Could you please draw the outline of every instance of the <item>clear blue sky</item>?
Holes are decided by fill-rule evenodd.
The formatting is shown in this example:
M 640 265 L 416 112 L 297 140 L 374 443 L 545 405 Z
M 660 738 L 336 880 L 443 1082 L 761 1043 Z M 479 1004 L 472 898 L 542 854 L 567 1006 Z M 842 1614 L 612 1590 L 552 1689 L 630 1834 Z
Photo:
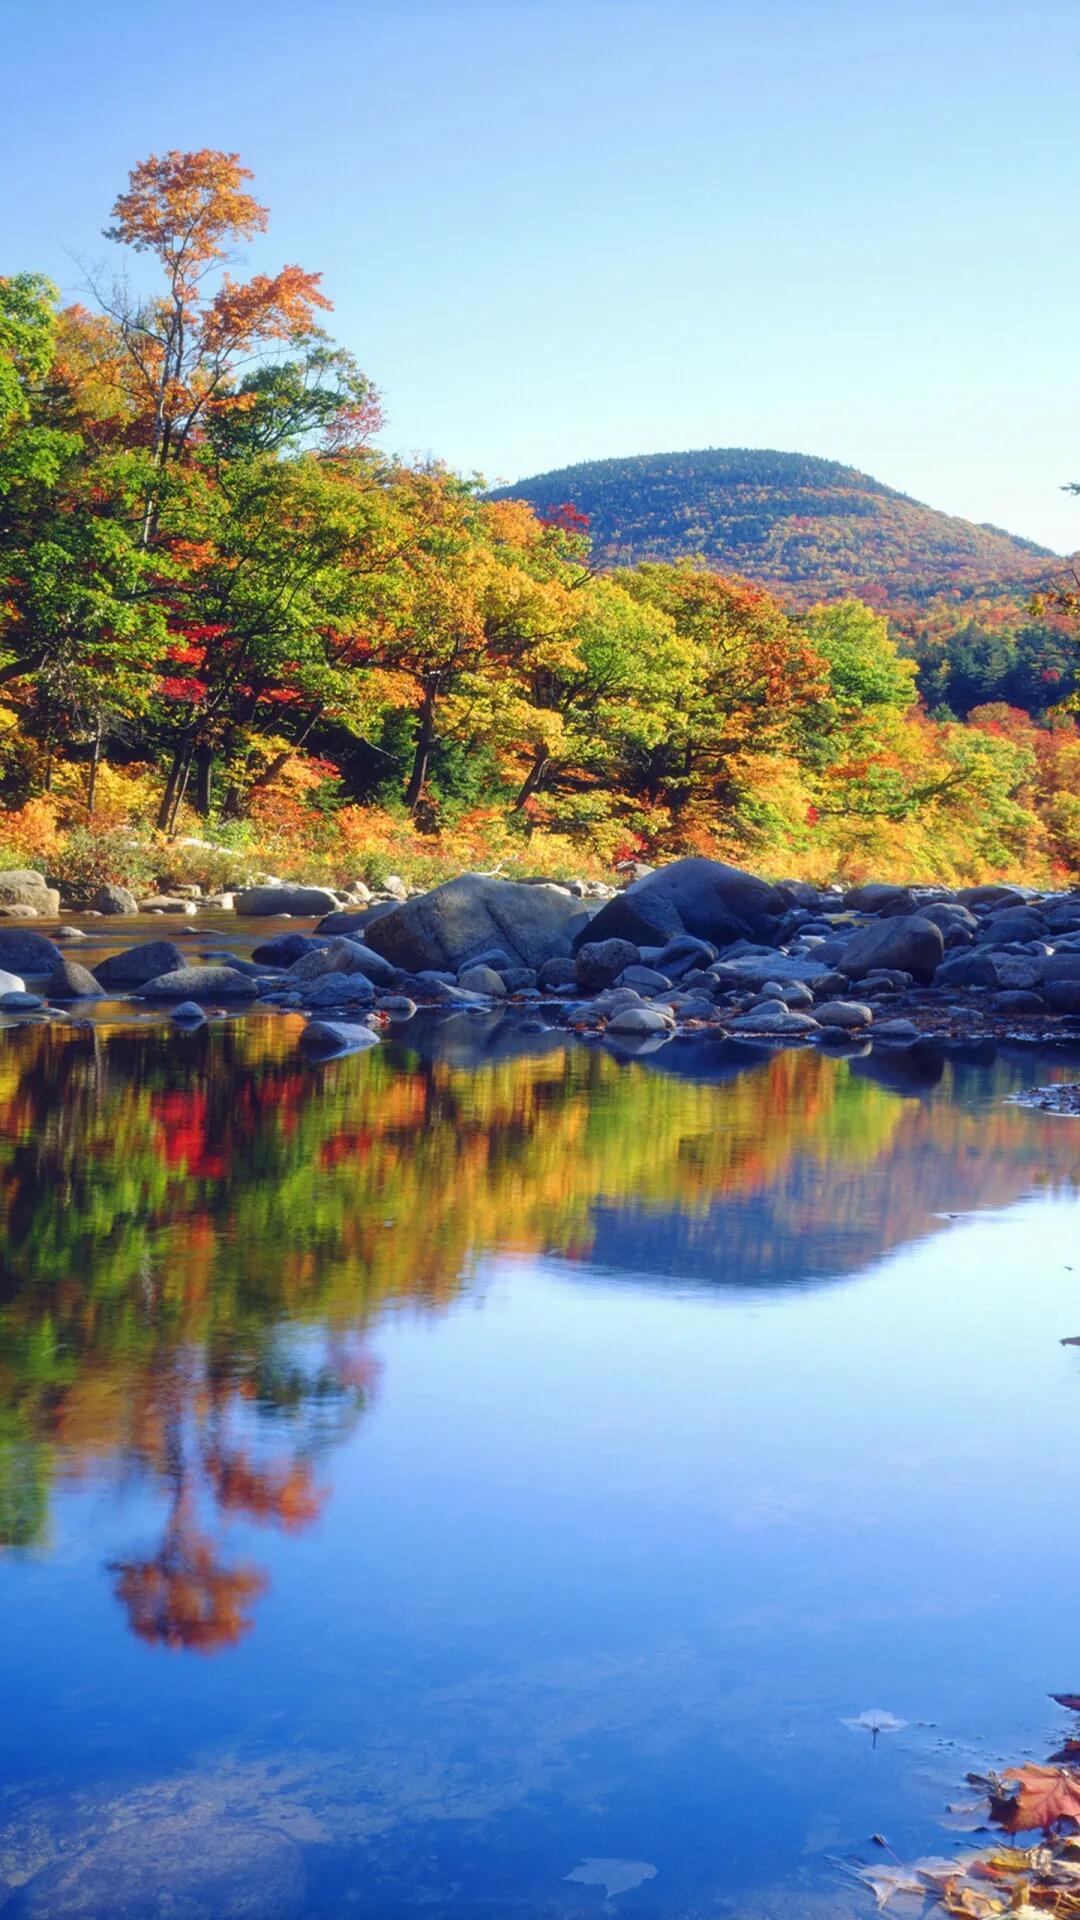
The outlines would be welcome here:
M 212 145 L 240 151 L 272 213 L 269 232 L 248 255 L 253 266 L 295 261 L 323 272 L 337 333 L 384 390 L 389 445 L 504 480 L 583 458 L 714 444 L 782 447 L 844 459 L 936 505 L 1069 549 L 1080 546 L 1080 505 L 1058 489 L 1080 474 L 1078 168 L 1080 150 L 1080 11 L 1066 0 L 574 0 L 190 0 L 181 8 L 107 0 L 7 0 L 0 93 L 5 159 L 0 216 L 0 271 L 40 267 L 74 293 L 80 278 L 70 254 L 106 257 L 99 233 L 130 164 L 152 150 Z

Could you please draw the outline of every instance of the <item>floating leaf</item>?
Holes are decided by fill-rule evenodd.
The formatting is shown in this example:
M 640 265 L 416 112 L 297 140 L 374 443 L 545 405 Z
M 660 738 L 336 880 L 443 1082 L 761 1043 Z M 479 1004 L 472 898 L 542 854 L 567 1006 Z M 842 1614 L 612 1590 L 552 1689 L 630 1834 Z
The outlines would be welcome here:
M 657 1869 L 653 1863 L 615 1858 L 595 1858 L 586 1860 L 565 1876 L 566 1880 L 583 1884 L 603 1886 L 608 1899 L 618 1894 L 632 1890 L 644 1882 L 656 1877 Z
M 1048 1830 L 1064 1818 L 1080 1823 L 1080 1773 L 1060 1767 L 1027 1765 L 1022 1767 L 1007 1769 L 991 1787 L 991 1806 L 995 1819 L 1010 1831 Z
M 880 1733 L 895 1733 L 905 1728 L 908 1723 L 885 1710 L 868 1710 L 858 1716 L 842 1719 L 842 1724 L 852 1730 L 869 1732 L 872 1737 L 872 1744 L 876 1746 L 877 1738 Z

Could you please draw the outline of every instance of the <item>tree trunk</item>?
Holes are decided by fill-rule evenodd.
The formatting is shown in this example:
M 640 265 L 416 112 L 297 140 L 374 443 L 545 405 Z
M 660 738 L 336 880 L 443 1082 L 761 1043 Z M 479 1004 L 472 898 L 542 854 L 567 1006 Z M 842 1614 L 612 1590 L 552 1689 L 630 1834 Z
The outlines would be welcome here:
M 92 820 L 95 810 L 97 784 L 102 742 L 102 729 L 99 721 L 94 734 L 87 792 L 87 816 Z
M 201 743 L 197 751 L 196 770 L 196 810 L 203 819 L 207 818 L 211 812 L 214 756 L 213 747 L 208 743 Z
M 194 756 L 194 742 L 189 742 L 186 748 L 183 759 L 181 775 L 178 781 L 167 830 L 171 837 L 175 831 L 179 810 L 185 797 Z
M 415 812 L 423 792 L 435 735 L 434 726 L 435 697 L 434 690 L 429 688 L 425 693 L 419 716 L 419 724 L 411 771 L 405 794 L 405 803 L 411 812 Z
M 163 832 L 168 830 L 169 821 L 173 812 L 175 795 L 182 773 L 185 748 L 182 744 L 175 751 L 155 823 L 157 830 Z
M 533 763 L 529 769 L 513 803 L 512 811 L 516 812 L 521 810 L 529 799 L 541 786 L 551 765 L 550 756 L 546 748 L 541 746 L 536 748 Z

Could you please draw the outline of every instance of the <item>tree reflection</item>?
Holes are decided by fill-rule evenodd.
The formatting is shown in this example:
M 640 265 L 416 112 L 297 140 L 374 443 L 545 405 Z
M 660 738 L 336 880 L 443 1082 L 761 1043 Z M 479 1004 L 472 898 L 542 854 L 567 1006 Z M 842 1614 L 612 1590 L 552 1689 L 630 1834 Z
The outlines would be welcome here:
M 207 1651 L 232 1645 L 251 1627 L 267 1577 L 253 1542 L 265 1527 L 290 1532 L 315 1525 L 329 1493 L 333 1451 L 361 1417 L 377 1383 L 365 1333 L 389 1300 L 444 1311 L 490 1250 L 535 1254 L 717 1285 L 771 1285 L 856 1272 L 887 1249 L 933 1229 L 938 1212 L 1009 1201 L 1039 1181 L 1076 1178 L 1080 1139 L 995 1100 L 976 1112 L 957 1099 L 954 1069 L 916 1098 L 812 1052 L 725 1053 L 723 1086 L 570 1045 L 488 1058 L 478 1070 L 456 1056 L 393 1045 L 315 1073 L 298 1058 L 296 1024 L 285 1018 L 212 1027 L 180 1044 L 171 1030 L 26 1029 L 9 1038 L 0 1060 L 0 1545 L 20 1549 L 45 1542 L 54 1488 L 84 1480 L 152 1493 L 161 1504 L 158 1536 L 126 1546 L 109 1571 L 133 1632 L 150 1644 Z M 1004 1061 L 988 1070 L 995 1095 L 1022 1081 Z

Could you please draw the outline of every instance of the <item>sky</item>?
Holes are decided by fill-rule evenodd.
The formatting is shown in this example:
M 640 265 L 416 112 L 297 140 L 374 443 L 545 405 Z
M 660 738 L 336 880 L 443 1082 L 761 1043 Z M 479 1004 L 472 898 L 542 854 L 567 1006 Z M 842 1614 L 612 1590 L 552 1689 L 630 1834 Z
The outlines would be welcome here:
M 2 0 L 0 272 L 42 269 L 75 298 L 85 272 L 115 252 L 100 234 L 130 166 L 152 151 L 210 146 L 240 152 L 271 215 L 268 231 L 243 256 L 253 271 L 295 261 L 322 272 L 334 329 L 384 393 L 387 447 L 481 473 L 493 484 L 584 459 L 706 446 L 773 447 L 841 459 L 933 505 L 1069 551 L 1080 547 L 1080 501 L 1061 490 L 1080 475 L 1078 164 L 1080 160 L 1080 8 L 1068 0 L 505 0 L 190 0 L 179 10 L 148 0 Z

